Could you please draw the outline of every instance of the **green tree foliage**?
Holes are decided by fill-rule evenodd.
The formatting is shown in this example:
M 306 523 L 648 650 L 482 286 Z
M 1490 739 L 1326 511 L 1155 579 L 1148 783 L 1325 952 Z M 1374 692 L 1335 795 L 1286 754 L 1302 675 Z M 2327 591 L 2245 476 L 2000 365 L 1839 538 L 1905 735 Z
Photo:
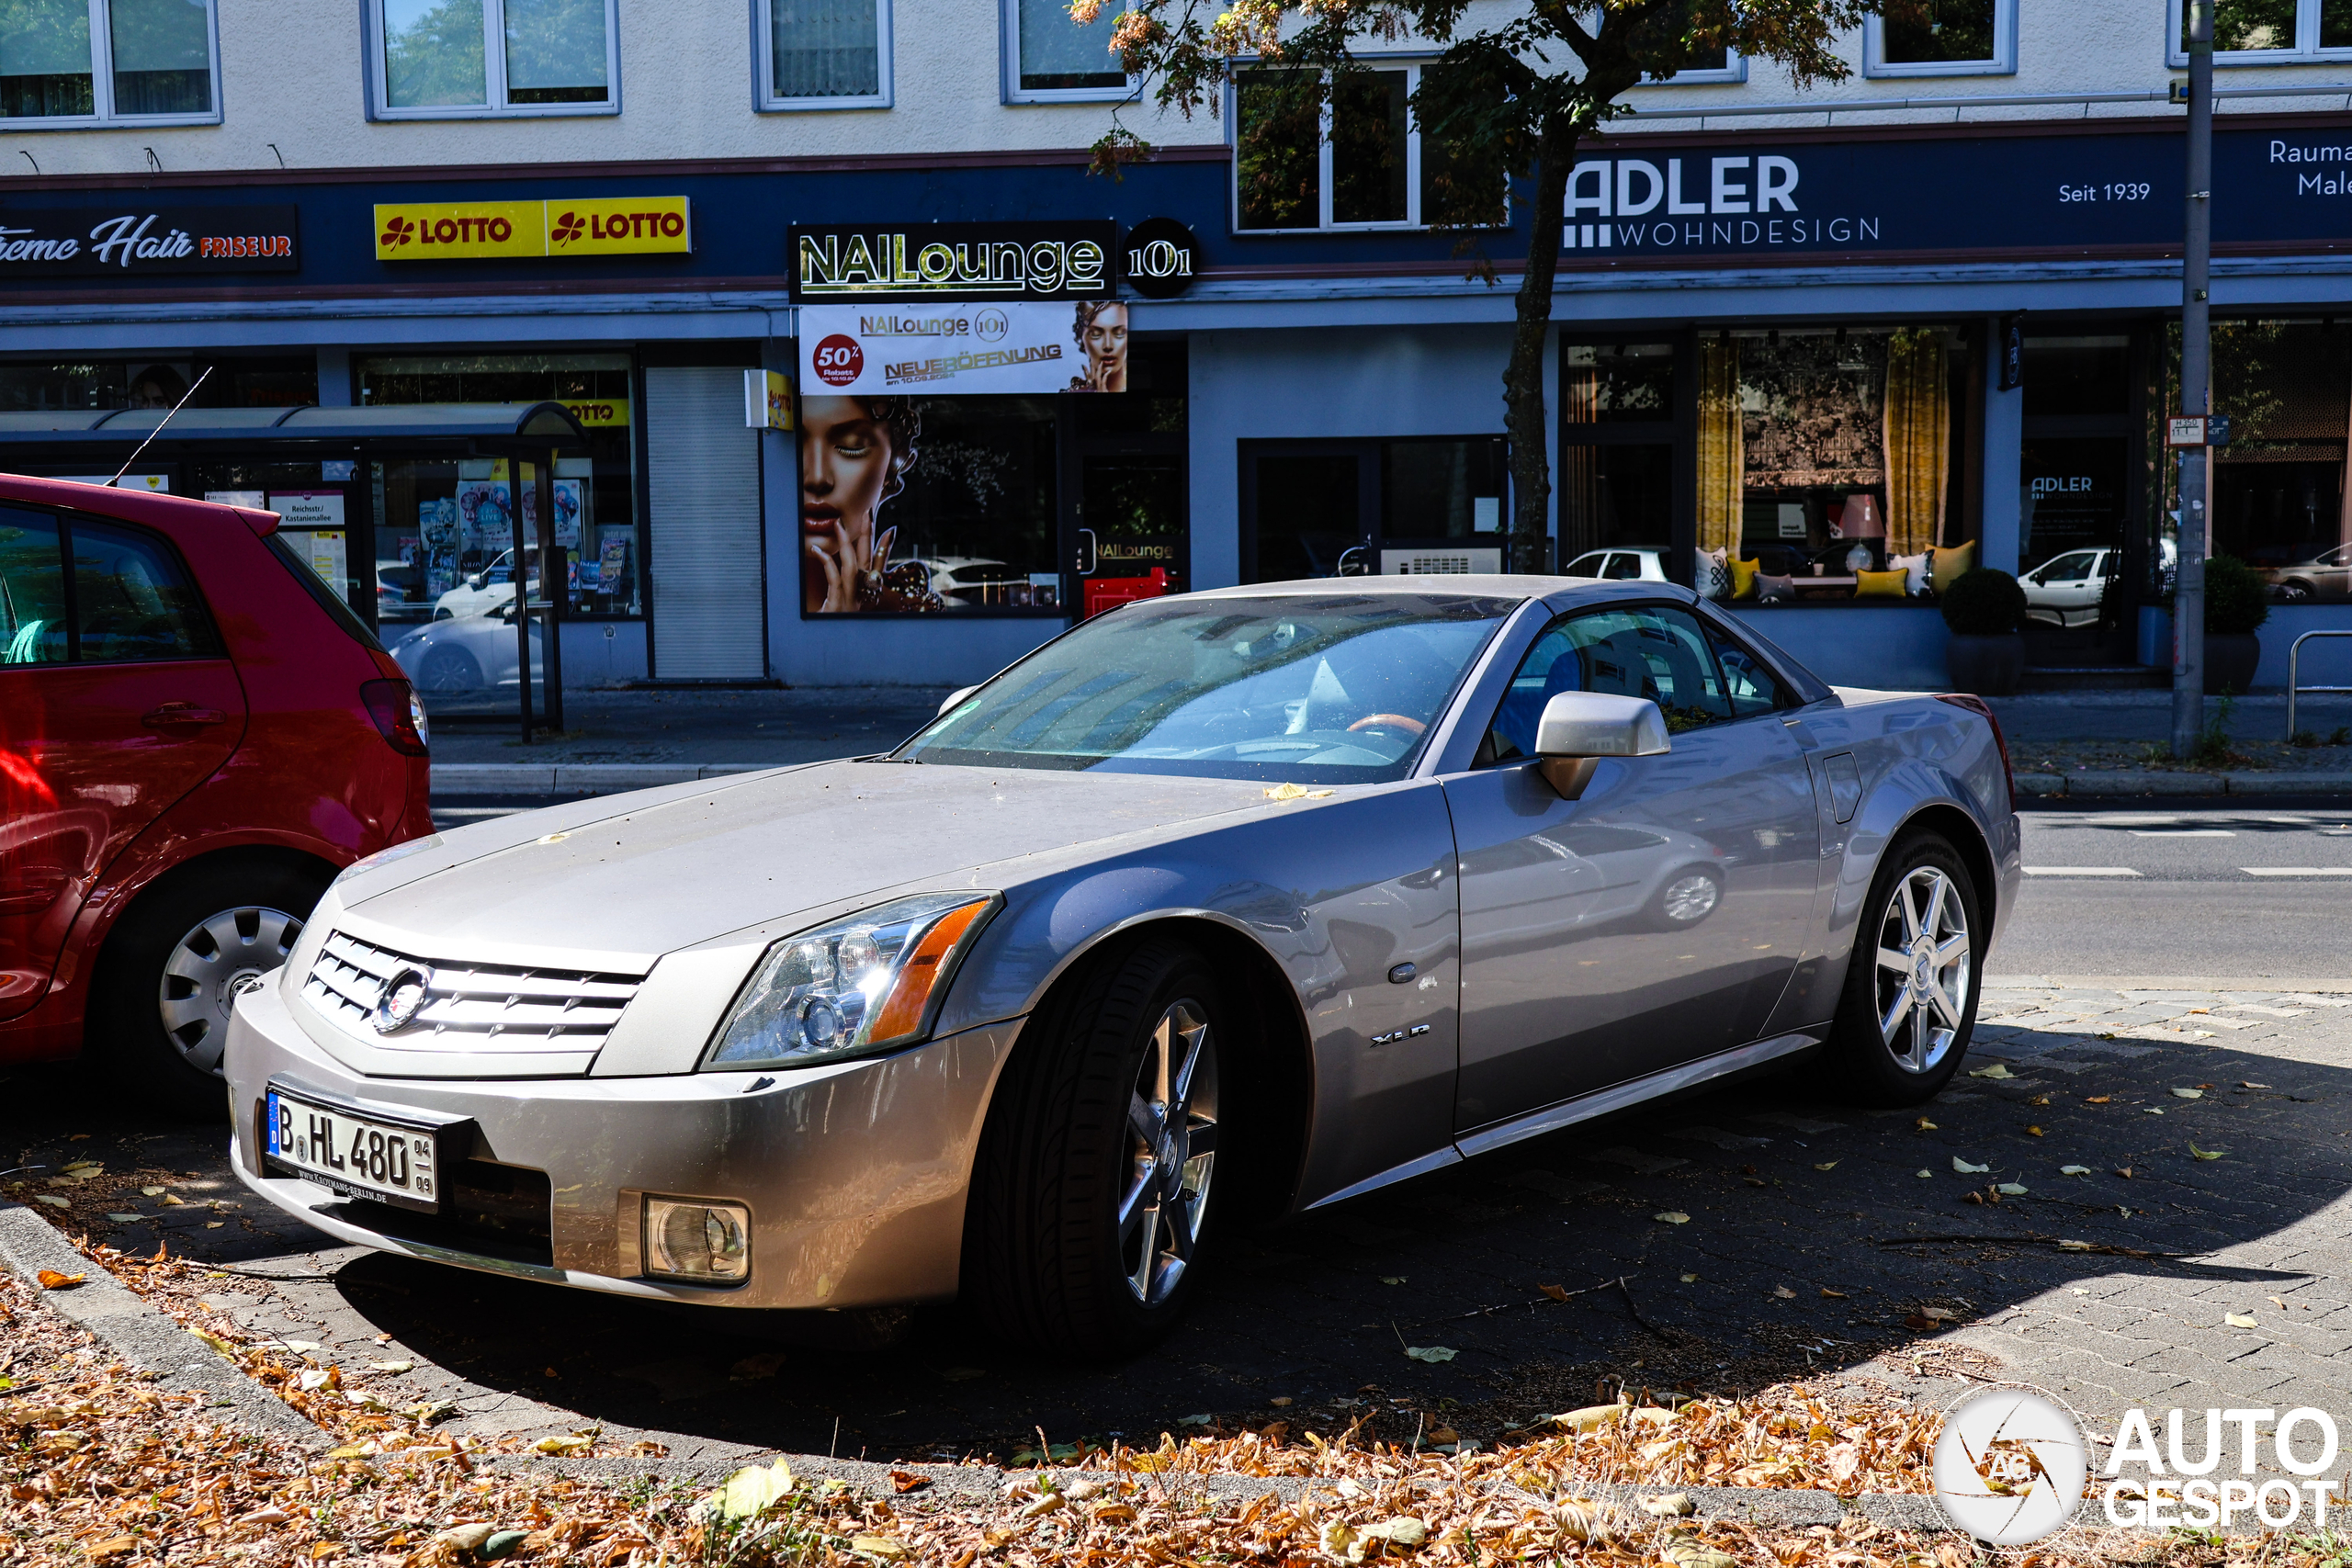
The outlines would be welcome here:
M 1270 214 L 1302 209 L 1320 125 L 1371 122 L 1355 99 L 1368 73 L 1358 48 L 1427 45 L 1437 59 L 1409 102 L 1428 158 L 1438 158 L 1439 225 L 1464 227 L 1465 253 L 1478 249 L 1479 228 L 1499 217 L 1505 180 L 1519 179 L 1532 241 L 1515 298 L 1515 330 L 1503 379 L 1513 485 L 1512 570 L 1539 568 L 1551 500 L 1543 376 L 1566 185 L 1578 141 L 1627 109 L 1618 102 L 1636 84 L 1722 61 L 1725 49 L 1785 66 L 1800 88 L 1849 74 L 1831 47 L 1837 35 L 1879 9 L 1882 0 L 1519 0 L 1501 6 L 1462 0 L 1123 0 L 1113 46 L 1160 109 L 1187 117 L 1216 107 L 1225 82 L 1239 69 L 1244 107 L 1238 152 L 1242 201 Z M 1135 131 L 1116 123 L 1095 145 L 1096 167 L 1108 173 L 1153 151 Z M 1072 0 L 1070 16 L 1083 26 L 1119 7 L 1122 0 Z M 1480 255 L 1471 271 L 1495 282 L 1496 260 Z

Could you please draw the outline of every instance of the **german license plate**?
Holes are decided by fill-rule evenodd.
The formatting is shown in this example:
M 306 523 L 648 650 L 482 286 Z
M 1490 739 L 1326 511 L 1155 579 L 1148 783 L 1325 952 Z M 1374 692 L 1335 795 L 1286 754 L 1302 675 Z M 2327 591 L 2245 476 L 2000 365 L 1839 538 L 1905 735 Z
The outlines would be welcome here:
M 409 1208 L 437 1211 L 436 1130 L 429 1126 L 409 1125 L 303 1099 L 273 1086 L 266 1094 L 267 1158 L 345 1195 L 379 1199 Z

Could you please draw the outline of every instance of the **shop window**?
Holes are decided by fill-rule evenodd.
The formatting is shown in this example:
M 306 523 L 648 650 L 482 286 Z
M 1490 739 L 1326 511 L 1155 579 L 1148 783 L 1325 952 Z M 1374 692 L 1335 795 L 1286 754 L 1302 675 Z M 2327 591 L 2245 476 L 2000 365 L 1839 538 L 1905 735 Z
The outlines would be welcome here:
M 1027 610 L 1063 613 L 1059 554 L 1056 547 L 1057 400 L 1054 397 L 980 396 L 926 399 L 810 396 L 802 399 L 800 438 L 803 610 L 808 615 Z M 1151 531 L 1166 475 L 1123 470 L 1101 472 L 1088 487 L 1098 530 L 1115 537 Z
M 1964 334 L 1948 327 L 1924 326 L 1890 331 L 1807 329 L 1723 333 L 1698 341 L 1695 460 L 1699 586 L 1713 596 L 1765 602 L 1896 603 L 1932 592 L 1933 578 L 1971 564 L 1956 509 L 1966 353 Z
M 1236 73 L 1235 227 L 1241 231 L 1501 225 L 1509 220 L 1506 188 L 1500 169 L 1477 168 L 1449 155 L 1435 137 L 1423 137 L 1419 116 L 1450 113 L 1447 88 L 1467 81 L 1433 65 L 1381 66 L 1314 80 L 1295 70 L 1253 69 Z
M 1133 85 L 1110 48 L 1121 7 L 1108 5 L 1094 22 L 1081 26 L 1072 20 L 1067 0 L 1002 0 L 1007 103 L 1035 103 L 1116 99 L 1128 96 Z
M 603 619 L 643 614 L 646 542 L 637 502 L 631 360 L 628 355 L 529 355 L 386 356 L 357 364 L 358 398 L 363 404 L 562 402 L 580 420 L 591 438 L 588 456 L 559 458 L 553 477 L 554 543 L 562 555 L 568 615 Z M 513 555 L 514 520 L 519 507 L 527 542 L 538 539 L 537 487 L 502 458 L 378 462 L 370 472 L 379 620 L 415 621 L 497 613 L 511 604 L 518 574 L 534 598 L 545 595 L 535 544 L 518 570 Z
M 615 113 L 618 107 L 615 0 L 369 0 L 374 39 L 375 110 L 382 118 L 458 118 L 497 115 Z
M 757 0 L 765 46 L 759 53 L 759 91 L 762 108 L 771 110 L 888 107 L 891 101 L 890 0 Z
M 16 0 L 0 10 L 0 119 L 21 130 L 119 121 L 146 124 L 216 123 L 220 118 L 218 52 L 213 0 Z
M 1561 391 L 1563 421 L 1570 424 L 1670 421 L 1674 416 L 1674 347 L 1671 344 L 1638 343 L 1566 345 Z
M 1381 443 L 1382 486 L 1381 500 L 1382 535 L 1385 540 L 1461 540 L 1499 547 L 1506 524 L 1508 441 L 1500 437 L 1483 437 L 1400 440 Z
M 2013 73 L 2016 69 L 2017 0 L 1888 0 L 1882 12 L 1865 19 L 1864 72 L 1869 76 L 1888 77 Z
M 1614 579 L 1665 580 L 1672 530 L 1675 461 L 1676 356 L 1671 342 L 1564 345 L 1560 389 L 1562 431 L 1558 467 L 1559 558 L 1568 575 Z
M 2130 337 L 2115 335 L 2026 338 L 2023 348 L 2023 414 L 2030 419 L 2042 416 L 2073 417 L 2128 414 L 2130 400 Z
M 2213 48 L 2217 65 L 2256 65 L 2352 58 L 2352 4 L 2345 0 L 2219 0 L 2215 12 Z M 2170 0 L 2172 37 L 2168 63 L 2178 69 L 2187 65 L 2187 9 L 2182 0 Z
M 93 359 L 0 362 L 0 412 L 86 409 L 172 408 L 187 394 L 188 408 L 310 406 L 318 403 L 316 356 L 307 355 L 230 359 L 100 360 Z
M 2256 569 L 2279 601 L 2352 600 L 2352 521 L 2345 481 L 2347 421 L 2352 421 L 2352 330 L 2324 321 L 2227 320 L 2211 323 L 2212 409 L 2231 418 L 2229 444 L 2211 449 L 2211 552 L 2242 559 Z M 2158 531 L 2166 565 L 2175 556 L 2178 513 L 2177 454 L 2164 450 L 2159 431 L 2151 448 L 2163 456 L 2153 467 Z M 2179 406 L 2177 326 L 2170 330 L 2165 379 L 2154 406 L 2165 411 Z

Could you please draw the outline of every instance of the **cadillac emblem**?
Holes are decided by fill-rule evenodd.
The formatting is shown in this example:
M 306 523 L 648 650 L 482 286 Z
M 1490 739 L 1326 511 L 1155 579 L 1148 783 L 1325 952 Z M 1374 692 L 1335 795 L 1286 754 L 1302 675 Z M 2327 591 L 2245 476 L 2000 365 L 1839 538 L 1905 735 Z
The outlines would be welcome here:
M 373 1026 L 379 1033 L 391 1034 L 413 1021 L 426 1001 L 433 976 L 430 968 L 410 965 L 397 970 L 386 980 L 381 997 L 372 1015 Z

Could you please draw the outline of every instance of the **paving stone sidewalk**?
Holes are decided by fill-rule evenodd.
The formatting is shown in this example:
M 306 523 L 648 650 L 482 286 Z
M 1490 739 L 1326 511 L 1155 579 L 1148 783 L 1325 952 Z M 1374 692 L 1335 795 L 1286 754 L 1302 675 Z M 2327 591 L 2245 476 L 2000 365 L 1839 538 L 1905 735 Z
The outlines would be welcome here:
M 171 1249 L 223 1265 L 211 1299 L 251 1333 L 299 1342 L 396 1403 L 448 1399 L 458 1431 L 533 1436 L 598 1427 L 617 1443 L 650 1436 L 678 1458 L 719 1463 L 769 1450 L 924 1460 L 1117 1433 L 1148 1442 L 1193 1416 L 1288 1420 L 1322 1429 L 1369 1414 L 1404 1437 L 1429 1413 L 1480 1437 L 1539 1411 L 1589 1402 L 1599 1377 L 1724 1391 L 1802 1373 L 1871 1380 L 1939 1402 L 1984 1378 L 2025 1380 L 2062 1393 L 2103 1431 L 2129 1404 L 2351 1408 L 2352 1164 L 2352 981 L 2300 991 L 2132 990 L 2030 982 L 1988 988 L 1969 1071 L 1932 1104 L 1906 1111 L 1864 1111 L 1827 1098 L 1818 1066 L 1570 1130 L 1229 1244 L 1189 1324 L 1152 1355 L 1107 1370 L 1005 1352 L 949 1308 L 924 1309 L 895 1346 L 861 1350 L 845 1319 L 766 1321 L 597 1296 L 335 1247 L 245 1194 L 228 1173 L 216 1134 L 137 1122 L 69 1069 L 17 1069 L 0 1111 L 0 1150 L 20 1165 L 83 1156 L 175 1171 L 182 1208 L 139 1199 L 136 1223 L 72 1215 L 125 1247 Z M 1407 1359 L 1406 1345 L 1454 1348 L 1442 1366 Z M 1998 1182 L 2026 1188 L 1994 1203 L 1963 1201 Z M 1544 1285 L 1587 1292 L 1555 1303 Z

